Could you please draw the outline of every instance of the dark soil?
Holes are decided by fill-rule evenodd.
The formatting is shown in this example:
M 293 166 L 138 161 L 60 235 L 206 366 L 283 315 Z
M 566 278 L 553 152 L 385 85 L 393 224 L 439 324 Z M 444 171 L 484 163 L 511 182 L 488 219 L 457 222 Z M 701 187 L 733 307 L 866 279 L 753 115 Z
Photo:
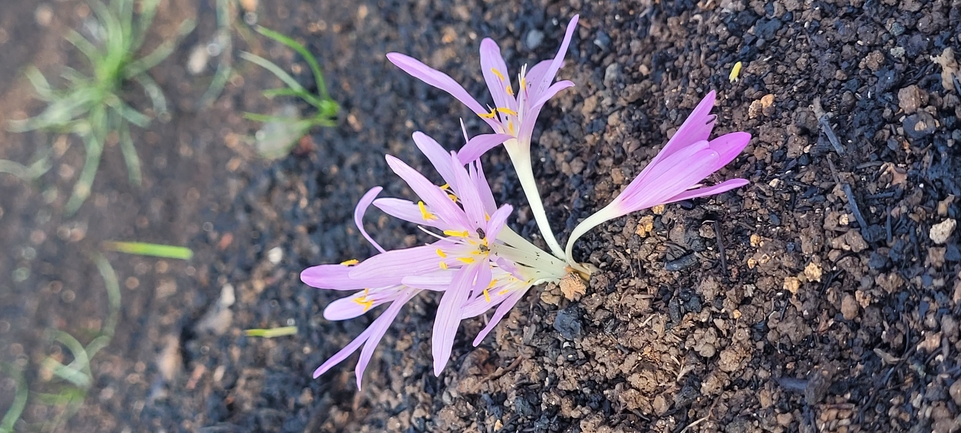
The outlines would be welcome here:
M 258 92 L 278 83 L 253 66 L 237 64 L 239 74 L 211 107 L 199 101 L 215 65 L 196 77 L 184 70 L 193 45 L 210 42 L 214 29 L 213 1 L 165 1 L 156 36 L 170 36 L 185 16 L 198 18 L 199 27 L 153 75 L 172 101 L 171 120 L 137 133 L 146 182 L 141 188 L 129 186 L 119 149 L 109 147 L 91 198 L 73 218 L 61 211 L 84 156 L 74 139 L 39 133 L 0 136 L 0 158 L 26 162 L 40 143 L 63 141 L 54 169 L 33 186 L 0 174 L 0 361 L 23 365 L 33 389 L 50 385 L 37 369 L 46 355 L 70 358 L 43 331 L 62 329 L 83 338 L 100 328 L 107 306 L 102 282 L 88 255 L 104 240 L 135 240 L 187 245 L 198 254 L 187 262 L 108 254 L 124 286 L 121 331 L 92 364 L 96 379 L 83 408 L 61 431 L 479 431 L 848 432 L 961 430 L 961 257 L 957 233 L 935 234 L 960 216 L 961 85 L 931 59 L 950 49 L 961 53 L 961 6 L 956 1 L 580 2 L 501 4 L 461 0 L 442 2 L 262 2 L 257 22 L 304 40 L 321 61 L 331 93 L 344 107 L 338 127 L 321 130 L 284 160 L 261 162 L 239 139 L 257 129 L 240 114 L 272 107 Z M 570 16 L 582 16 L 560 77 L 578 84 L 549 103 L 535 135 L 534 166 L 554 228 L 566 234 L 578 221 L 610 201 L 650 160 L 704 94 L 717 89 L 718 133 L 745 130 L 754 136 L 745 153 L 711 180 L 746 177 L 751 185 L 728 193 L 640 213 L 603 225 L 579 242 L 574 255 L 600 268 L 580 301 L 565 301 L 555 286 L 533 290 L 477 349 L 469 344 L 484 322 L 468 320 L 455 343 L 453 360 L 439 378 L 431 373 L 430 330 L 437 299 L 422 295 L 409 303 L 380 345 L 358 393 L 351 359 L 315 380 L 311 371 L 363 330 L 370 318 L 330 323 L 319 312 L 339 294 L 311 290 L 297 279 L 303 267 L 372 255 L 352 223 L 353 205 L 370 186 L 384 185 L 391 196 L 411 195 L 385 167 L 384 152 L 426 168 L 408 137 L 420 129 L 454 149 L 461 141 L 457 118 L 464 117 L 472 134 L 487 130 L 455 100 L 393 68 L 383 54 L 401 51 L 449 73 L 475 95 L 485 95 L 477 53 L 481 37 L 497 39 L 511 69 L 554 55 Z M 0 120 L 24 116 L 41 108 L 12 65 L 36 64 L 50 76 L 74 55 L 60 37 L 84 16 L 79 2 L 8 2 L 0 19 Z M 520 208 L 514 226 L 528 238 L 538 236 L 505 154 L 499 148 L 484 158 L 497 199 Z M 418 230 L 372 211 L 369 228 L 386 247 L 417 245 Z M 251 49 L 301 71 L 298 77 L 311 84 L 304 62 L 272 43 L 252 44 L 236 33 L 234 50 Z M 298 335 L 272 339 L 246 338 L 242 330 L 297 325 Z M 33 431 L 52 409 L 33 402 L 17 431 Z M 50 7 L 53 19 L 44 26 L 35 23 L 38 7 Z M 0 411 L 9 406 L 11 382 L 3 378 Z M 744 64 L 736 83 L 728 76 L 738 61 Z M 218 315 L 224 292 L 236 299 Z

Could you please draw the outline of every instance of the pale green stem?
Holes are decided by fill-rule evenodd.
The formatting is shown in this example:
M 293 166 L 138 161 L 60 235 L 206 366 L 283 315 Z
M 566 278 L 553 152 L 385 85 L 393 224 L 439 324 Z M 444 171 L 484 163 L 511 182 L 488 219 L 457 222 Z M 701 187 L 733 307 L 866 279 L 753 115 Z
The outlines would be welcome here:
M 545 241 L 554 255 L 558 257 L 563 257 L 563 250 L 560 246 L 549 224 L 542 200 L 539 195 L 531 164 L 529 149 L 519 149 L 519 144 L 515 138 L 507 140 L 504 145 L 508 152 L 520 183 L 530 206 L 532 213 Z
M 574 243 L 584 234 L 597 226 L 618 216 L 611 210 L 616 201 L 585 219 L 574 228 L 568 240 L 565 252 L 566 259 L 569 265 L 579 270 L 584 269 L 583 266 L 573 260 L 572 251 Z

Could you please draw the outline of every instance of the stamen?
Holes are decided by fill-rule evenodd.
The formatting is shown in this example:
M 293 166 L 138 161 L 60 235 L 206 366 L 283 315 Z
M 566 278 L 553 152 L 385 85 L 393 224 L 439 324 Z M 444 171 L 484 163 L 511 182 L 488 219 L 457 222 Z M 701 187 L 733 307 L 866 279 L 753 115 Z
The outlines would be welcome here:
M 446 270 L 448 269 L 448 265 L 444 262 L 442 260 L 439 264 L 441 269 Z
M 491 302 L 491 299 L 487 289 L 483 290 L 483 292 L 486 302 L 489 303 Z
M 365 313 L 371 308 L 374 303 L 374 300 L 368 300 L 367 297 L 370 289 L 364 289 L 364 294 L 360 297 L 353 300 L 356 303 L 364 307 L 363 313 Z
M 444 253 L 439 247 L 436 251 L 436 253 L 439 257 L 444 258 L 448 257 L 447 256 L 446 253 Z
M 489 113 L 483 114 L 478 114 L 478 116 L 484 118 L 489 119 L 493 119 L 496 115 L 496 110 L 492 109 Z
M 500 107 L 495 110 L 503 114 L 514 115 L 512 116 L 517 116 L 517 112 L 508 108 L 506 108 Z
M 525 77 L 521 76 L 519 82 L 520 80 L 520 86 L 521 90 L 526 90 L 526 81 Z
M 508 121 L 508 129 L 509 135 L 515 135 L 515 134 L 512 121 Z
M 492 279 L 488 287 L 487 287 L 488 289 L 493 288 L 498 281 L 497 279 Z
M 469 236 L 469 232 L 465 230 L 465 231 L 444 230 L 443 233 L 444 235 L 452 237 L 463 237 L 465 238 Z
M 501 296 L 507 294 L 509 291 L 509 289 L 503 289 L 496 294 L 499 296 Z
M 427 221 L 436 219 L 436 216 L 431 213 L 427 210 L 424 202 L 423 201 L 419 201 L 418 203 L 418 207 L 421 213 L 424 220 Z
M 448 197 L 453 201 L 456 203 L 458 200 L 457 196 L 453 194 L 448 194 Z
M 474 263 L 475 260 L 471 257 L 463 257 L 461 258 L 457 258 L 457 260 L 462 262 L 466 264 L 470 264 Z
M 514 95 L 513 89 L 512 88 L 510 84 L 509 83 L 506 87 L 506 91 L 508 94 L 508 95 L 513 97 Z
M 504 76 L 495 68 L 491 68 L 491 72 L 495 74 L 499 79 L 499 80 L 504 81 Z
M 441 184 L 440 189 L 444 190 L 449 189 L 450 185 L 447 183 L 446 183 L 442 185 Z
M 351 259 L 340 263 L 342 265 L 346 266 L 350 266 L 355 265 L 359 263 L 359 260 L 355 259 Z

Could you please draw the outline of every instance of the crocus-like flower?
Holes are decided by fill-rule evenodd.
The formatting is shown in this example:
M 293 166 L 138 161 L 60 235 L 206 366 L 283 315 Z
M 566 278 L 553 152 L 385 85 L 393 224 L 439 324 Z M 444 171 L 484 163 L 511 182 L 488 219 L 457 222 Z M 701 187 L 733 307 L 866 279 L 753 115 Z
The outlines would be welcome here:
M 442 292 L 432 332 L 432 347 L 435 374 L 440 374 L 449 359 L 458 325 L 463 318 L 479 315 L 491 307 L 503 304 L 512 305 L 530 287 L 543 281 L 554 280 L 564 275 L 566 264 L 561 260 L 541 251 L 504 226 L 512 209 L 508 204 L 497 208 L 479 163 L 475 161 L 465 167 L 454 153 L 448 153 L 430 137 L 418 132 L 413 138 L 447 183 L 442 186 L 435 185 L 414 169 L 394 157 L 387 156 L 388 165 L 422 199 L 416 203 L 400 199 L 375 199 L 381 188 L 374 188 L 361 199 L 355 212 L 355 221 L 360 231 L 381 253 L 362 262 L 350 261 L 337 265 L 321 265 L 306 269 L 301 275 L 302 281 L 314 287 L 335 290 L 357 290 L 353 295 L 333 302 L 323 311 L 327 320 L 342 320 L 356 317 L 379 305 L 390 304 L 386 311 L 371 324 L 369 328 L 315 371 L 316 378 L 364 345 L 356 370 L 358 386 L 375 347 L 403 304 L 423 290 Z M 437 231 L 428 231 L 439 240 L 428 245 L 386 252 L 363 228 L 361 219 L 370 203 L 391 215 Z
M 518 75 L 517 88 L 512 85 L 510 76 L 497 44 L 491 38 L 486 38 L 481 42 L 480 57 L 482 72 L 495 105 L 486 109 L 459 84 L 446 74 L 433 69 L 419 61 L 401 53 L 388 53 L 387 58 L 402 70 L 432 86 L 450 93 L 491 126 L 495 133 L 479 135 L 470 140 L 459 153 L 461 163 L 467 163 L 478 158 L 488 150 L 503 142 L 531 208 L 532 213 L 549 247 L 556 256 L 562 256 L 562 250 L 551 229 L 537 189 L 531 165 L 530 147 L 534 124 L 540 111 L 546 102 L 560 91 L 574 85 L 569 81 L 553 82 L 557 72 L 562 65 L 578 19 L 576 14 L 568 25 L 563 42 L 555 57 L 538 63 L 528 70 L 525 64 Z
M 640 210 L 663 204 L 699 197 L 718 194 L 748 184 L 746 179 L 731 179 L 715 185 L 706 187 L 699 184 L 702 180 L 731 162 L 744 148 L 752 137 L 746 132 L 730 133 L 708 141 L 714 126 L 715 118 L 710 112 L 715 102 L 715 92 L 711 91 L 697 106 L 665 146 L 645 168 L 611 203 L 576 226 L 568 240 L 565 255 L 570 266 L 579 267 L 572 257 L 573 243 L 585 233 L 603 222 Z

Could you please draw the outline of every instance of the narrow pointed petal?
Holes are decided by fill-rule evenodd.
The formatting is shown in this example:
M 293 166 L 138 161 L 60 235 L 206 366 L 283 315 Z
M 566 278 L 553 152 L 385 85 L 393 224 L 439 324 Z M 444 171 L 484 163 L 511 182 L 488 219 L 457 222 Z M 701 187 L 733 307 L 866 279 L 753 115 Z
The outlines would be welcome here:
M 447 184 L 450 184 L 453 180 L 453 168 L 450 159 L 450 153 L 438 143 L 434 139 L 420 131 L 413 132 L 412 138 L 418 148 L 428 159 Z
M 694 198 L 720 194 L 727 191 L 747 185 L 749 182 L 745 179 L 730 179 L 719 184 L 708 187 L 699 188 L 686 191 L 670 199 L 667 203 L 680 201 Z
M 477 190 L 473 186 L 473 182 L 464 166 L 458 165 L 454 169 L 454 178 L 455 182 L 451 184 L 459 196 L 463 208 L 462 215 L 464 212 L 470 221 L 469 231 L 473 231 L 477 228 L 485 225 L 486 217 L 482 202 Z M 449 157 L 453 164 L 460 164 L 456 155 L 450 155 Z
M 718 152 L 719 156 L 718 169 L 725 166 L 740 154 L 750 141 L 751 135 L 745 132 L 734 132 L 716 138 L 709 143 L 710 148 Z
M 490 215 L 490 219 L 487 223 L 487 230 L 486 234 L 489 239 L 495 239 L 506 225 L 507 218 L 509 217 L 513 210 L 512 206 L 506 204 Z
M 461 226 L 465 229 L 470 225 L 464 217 L 463 211 L 437 186 L 433 184 L 417 171 L 393 156 L 387 155 L 386 160 L 393 171 L 406 182 L 415 193 L 443 220 L 454 226 Z
M 574 86 L 573 82 L 566 80 L 559 81 L 550 86 L 543 94 L 538 95 L 538 99 L 531 104 L 532 110 L 539 111 L 542 106 L 550 99 L 554 97 L 558 93 L 563 90 Z M 532 113 L 532 115 L 536 116 L 536 112 Z
M 514 137 L 506 134 L 481 134 L 470 139 L 458 153 L 458 159 L 463 164 L 469 163 L 478 159 L 489 150 L 503 143 L 507 140 Z
M 497 308 L 491 319 L 485 327 L 481 330 L 473 341 L 473 347 L 479 345 L 483 340 L 515 305 L 523 296 L 526 292 L 526 290 L 515 292 L 508 296 Z
M 382 253 L 385 251 L 368 233 L 364 228 L 363 223 L 363 217 L 366 211 L 379 193 L 382 191 L 383 187 L 374 187 L 367 192 L 360 200 L 355 208 L 354 219 L 355 224 L 365 239 L 367 239 L 376 249 Z
M 370 328 L 368 328 L 346 346 L 328 359 L 319 367 L 314 371 L 313 376 L 315 379 L 327 371 L 334 366 L 338 364 L 348 357 L 367 341 L 372 332 Z
M 301 272 L 301 281 L 312 287 L 323 289 L 344 291 L 351 290 L 357 290 L 369 287 L 365 282 L 351 278 L 349 274 L 352 268 L 348 266 L 337 264 L 328 264 L 310 267 Z
M 501 107 L 515 109 L 516 103 L 511 103 L 514 98 L 508 94 L 506 90 L 509 85 L 510 76 L 497 44 L 491 38 L 486 38 L 481 42 L 480 49 L 480 59 L 482 72 L 496 107 Z
M 417 205 L 407 200 L 394 198 L 382 198 L 374 201 L 372 204 L 385 213 L 396 218 L 417 224 L 426 224 L 428 221 L 424 217 Z
M 438 305 L 432 332 L 432 350 L 434 361 L 434 372 L 436 376 L 440 375 L 450 358 L 457 329 L 459 325 L 461 307 L 469 297 L 473 283 L 482 264 L 476 263 L 461 268 L 455 275 L 449 290 L 444 293 Z
M 620 215 L 655 206 L 662 203 L 688 189 L 715 171 L 715 167 L 718 160 L 717 152 L 708 149 L 695 153 L 683 170 L 665 171 L 664 175 L 656 178 L 651 178 L 641 186 L 642 190 L 631 195 L 625 200 L 616 205 Z
M 579 16 L 575 15 L 569 23 L 565 32 L 565 36 L 560 48 L 544 74 L 544 78 L 542 79 L 538 89 L 537 88 L 535 94 L 539 95 L 545 92 L 555 76 L 560 67 L 563 66 L 565 56 L 572 38 Z
M 361 316 L 375 307 L 382 304 L 384 302 L 374 302 L 368 305 L 356 302 L 365 296 L 363 290 L 349 297 L 338 299 L 332 302 L 325 307 L 323 314 L 324 318 L 331 321 L 338 321 L 345 320 Z
M 487 112 L 464 88 L 448 75 L 429 67 L 423 63 L 413 58 L 403 54 L 393 52 L 387 54 L 388 60 L 396 66 L 412 76 L 419 79 L 427 84 L 447 92 L 460 101 L 476 114 L 483 114 Z
M 402 284 L 412 287 L 435 291 L 443 291 L 448 289 L 452 285 L 453 278 L 457 271 L 453 269 L 448 270 L 440 270 L 427 274 L 421 275 L 407 276 L 402 279 Z
M 533 96 L 537 96 L 535 93 L 540 87 L 541 82 L 543 81 L 552 62 L 552 59 L 540 61 L 531 68 L 528 69 L 526 76 L 527 85 L 529 90 Z M 550 84 L 549 82 L 543 87 L 547 88 Z
M 704 97 L 686 119 L 676 133 L 670 138 L 668 142 L 648 165 L 648 167 L 654 166 L 662 160 L 672 155 L 679 150 L 692 144 L 702 141 L 708 140 L 709 136 L 713 129 L 715 121 L 715 117 L 710 114 L 715 102 L 716 96 L 716 92 L 712 90 L 709 94 Z M 639 177 L 644 176 L 644 171 Z
M 414 296 L 420 291 L 408 288 L 386 309 L 384 313 L 373 322 L 369 327 L 370 333 L 368 339 L 361 352 L 355 371 L 358 389 L 361 388 L 363 374 L 372 357 L 374 350 L 391 324 L 398 314 L 401 308 Z
M 491 214 L 497 210 L 497 206 L 483 170 L 481 162 L 479 160 L 470 165 L 470 175 L 473 183 L 483 204 L 484 209 L 486 213 Z
M 436 254 L 437 247 L 433 245 L 421 246 L 398 250 L 393 250 L 374 256 L 351 268 L 350 278 L 366 284 L 361 287 L 385 287 L 400 284 L 404 276 L 424 274 L 439 269 L 440 258 Z

